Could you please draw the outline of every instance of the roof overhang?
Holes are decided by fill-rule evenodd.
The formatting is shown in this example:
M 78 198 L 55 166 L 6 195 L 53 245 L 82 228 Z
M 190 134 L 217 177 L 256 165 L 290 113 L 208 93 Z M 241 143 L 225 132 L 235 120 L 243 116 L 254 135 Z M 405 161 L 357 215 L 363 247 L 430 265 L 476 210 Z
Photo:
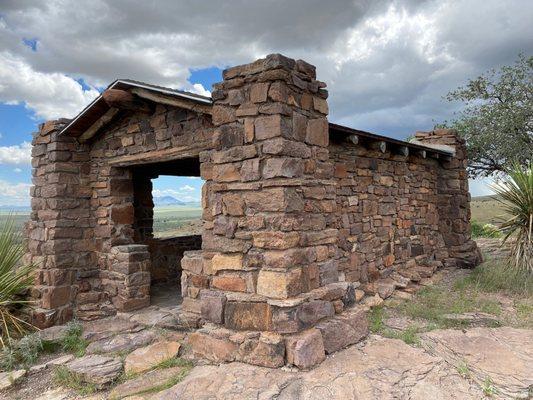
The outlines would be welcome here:
M 119 79 L 114 82 L 62 129 L 60 133 L 76 137 L 82 142 L 89 140 L 106 124 L 112 120 L 119 110 L 105 98 L 106 91 L 120 91 L 127 92 L 142 101 L 168 105 L 192 110 L 200 113 L 211 114 L 213 102 L 211 98 L 192 93 L 154 85 L 127 79 Z M 409 142 L 335 124 L 329 122 L 329 130 L 330 138 L 334 141 L 339 138 L 346 144 L 357 144 L 375 148 L 383 152 L 388 150 L 406 156 L 410 154 L 425 157 L 441 158 L 448 159 L 454 156 L 454 147 L 439 145 L 432 145 L 415 141 Z
M 127 91 L 143 99 L 154 102 L 164 104 L 183 107 L 199 112 L 210 113 L 212 102 L 211 98 L 191 93 L 153 85 L 126 79 L 119 79 L 110 84 L 106 89 Z M 83 141 L 90 139 L 101 127 L 111 120 L 118 110 L 114 110 L 105 100 L 103 94 L 100 94 L 59 132 L 63 134 L 78 137 L 83 137 Z

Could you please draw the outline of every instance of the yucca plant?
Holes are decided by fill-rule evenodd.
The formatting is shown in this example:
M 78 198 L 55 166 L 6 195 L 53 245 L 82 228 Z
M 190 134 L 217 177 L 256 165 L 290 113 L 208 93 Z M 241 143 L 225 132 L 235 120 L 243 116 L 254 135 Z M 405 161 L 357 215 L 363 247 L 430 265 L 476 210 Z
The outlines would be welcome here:
M 508 219 L 501 224 L 500 228 L 504 234 L 503 243 L 509 243 L 511 247 L 511 265 L 517 268 L 533 274 L 533 174 L 532 165 L 530 162 L 527 166 L 523 166 L 516 164 L 509 170 L 499 183 L 492 187 L 498 195 L 498 199 L 503 205 L 505 213 L 510 216 Z
M 15 229 L 14 220 L 10 215 L 5 220 L 0 230 L 0 343 L 3 349 L 15 338 L 23 336 L 27 331 L 32 329 L 32 325 L 17 315 L 17 310 L 31 302 L 20 297 L 21 293 L 28 289 L 33 282 L 33 265 L 21 265 L 21 261 L 24 253 L 24 248 L 22 242 L 20 233 Z

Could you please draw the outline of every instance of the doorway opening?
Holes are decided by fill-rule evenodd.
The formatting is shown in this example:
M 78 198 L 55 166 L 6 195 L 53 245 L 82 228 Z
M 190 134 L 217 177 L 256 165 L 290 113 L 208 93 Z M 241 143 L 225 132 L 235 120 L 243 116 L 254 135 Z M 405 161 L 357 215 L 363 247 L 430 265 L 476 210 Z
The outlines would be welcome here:
M 150 297 L 152 305 L 163 306 L 175 306 L 181 303 L 181 262 L 184 252 L 201 249 L 202 240 L 201 235 L 201 189 L 203 183 L 200 178 L 200 161 L 195 157 L 132 167 L 135 218 L 134 223 L 134 238 L 136 243 L 148 245 L 151 261 L 151 280 Z

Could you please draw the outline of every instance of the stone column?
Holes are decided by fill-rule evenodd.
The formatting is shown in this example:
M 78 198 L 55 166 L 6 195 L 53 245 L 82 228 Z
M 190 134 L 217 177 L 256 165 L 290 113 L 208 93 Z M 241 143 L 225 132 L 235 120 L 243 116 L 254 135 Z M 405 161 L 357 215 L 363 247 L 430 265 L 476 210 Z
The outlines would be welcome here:
M 203 319 L 234 331 L 259 331 L 264 333 L 254 343 L 240 344 L 239 355 L 229 355 L 243 361 L 272 366 L 281 362 L 279 357 L 270 357 L 268 361 L 249 360 L 260 347 L 278 355 L 281 335 L 304 334 L 293 341 L 297 346 L 288 345 L 287 351 L 304 351 L 310 346 L 316 346 L 310 351 L 319 361 L 324 354 L 321 336 L 314 326 L 321 320 L 332 316 L 350 302 L 350 285 L 339 281 L 337 254 L 337 228 L 330 228 L 336 209 L 334 170 L 328 150 L 327 92 L 323 83 L 316 80 L 315 67 L 305 62 L 274 54 L 250 64 L 224 70 L 224 81 L 213 86 L 213 123 L 216 128 L 212 150 L 201 154 L 201 175 L 204 180 L 204 224 L 202 252 L 191 253 L 183 259 L 182 285 L 185 310 L 201 313 Z M 193 347 L 211 358 L 206 341 L 218 334 L 212 332 L 201 339 L 201 332 L 194 336 Z M 279 336 L 265 336 L 266 332 L 273 332 Z
M 438 181 L 438 201 L 439 229 L 443 236 L 444 241 L 448 249 L 449 259 L 443 261 L 447 264 L 462 267 L 473 268 L 482 261 L 481 253 L 476 244 L 471 238 L 471 232 L 470 219 L 471 215 L 470 202 L 471 198 L 468 188 L 467 158 L 465 142 L 454 130 L 446 129 L 437 129 L 430 132 L 419 132 L 415 133 L 415 139 L 425 145 L 432 146 L 446 146 L 454 151 L 452 158 L 439 160 Z
M 27 261 L 33 262 L 37 267 L 36 279 L 33 294 L 38 301 L 38 305 L 33 314 L 34 323 L 41 328 L 70 320 L 73 315 L 73 303 L 78 300 L 81 304 L 90 289 L 95 267 L 90 236 L 91 221 L 89 211 L 90 188 L 81 176 L 87 167 L 88 155 L 86 149 L 79 145 L 74 138 L 58 134 L 67 120 L 57 120 L 42 124 L 38 133 L 34 136 L 32 153 L 33 183 L 31 197 L 32 213 L 26 227 L 28 251 Z

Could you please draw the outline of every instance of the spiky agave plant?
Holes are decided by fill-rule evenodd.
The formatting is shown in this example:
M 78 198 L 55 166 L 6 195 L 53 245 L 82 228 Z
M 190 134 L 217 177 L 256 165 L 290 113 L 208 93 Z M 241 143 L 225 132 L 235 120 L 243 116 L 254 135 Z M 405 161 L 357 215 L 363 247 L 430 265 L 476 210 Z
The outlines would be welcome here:
M 0 344 L 3 349 L 11 342 L 11 339 L 21 336 L 33 327 L 31 324 L 16 315 L 16 311 L 23 306 L 31 302 L 20 298 L 20 294 L 30 287 L 33 282 L 34 265 L 20 265 L 24 252 L 23 246 L 19 232 L 15 229 L 13 217 L 9 216 L 5 221 L 0 229 Z
M 528 166 L 523 166 L 516 164 L 507 172 L 505 177 L 497 184 L 492 187 L 498 195 L 498 199 L 503 205 L 505 213 L 510 216 L 508 219 L 501 224 L 500 228 L 504 234 L 503 243 L 509 242 L 511 245 L 511 262 L 513 266 L 529 273 L 533 273 L 533 174 L 531 161 Z

